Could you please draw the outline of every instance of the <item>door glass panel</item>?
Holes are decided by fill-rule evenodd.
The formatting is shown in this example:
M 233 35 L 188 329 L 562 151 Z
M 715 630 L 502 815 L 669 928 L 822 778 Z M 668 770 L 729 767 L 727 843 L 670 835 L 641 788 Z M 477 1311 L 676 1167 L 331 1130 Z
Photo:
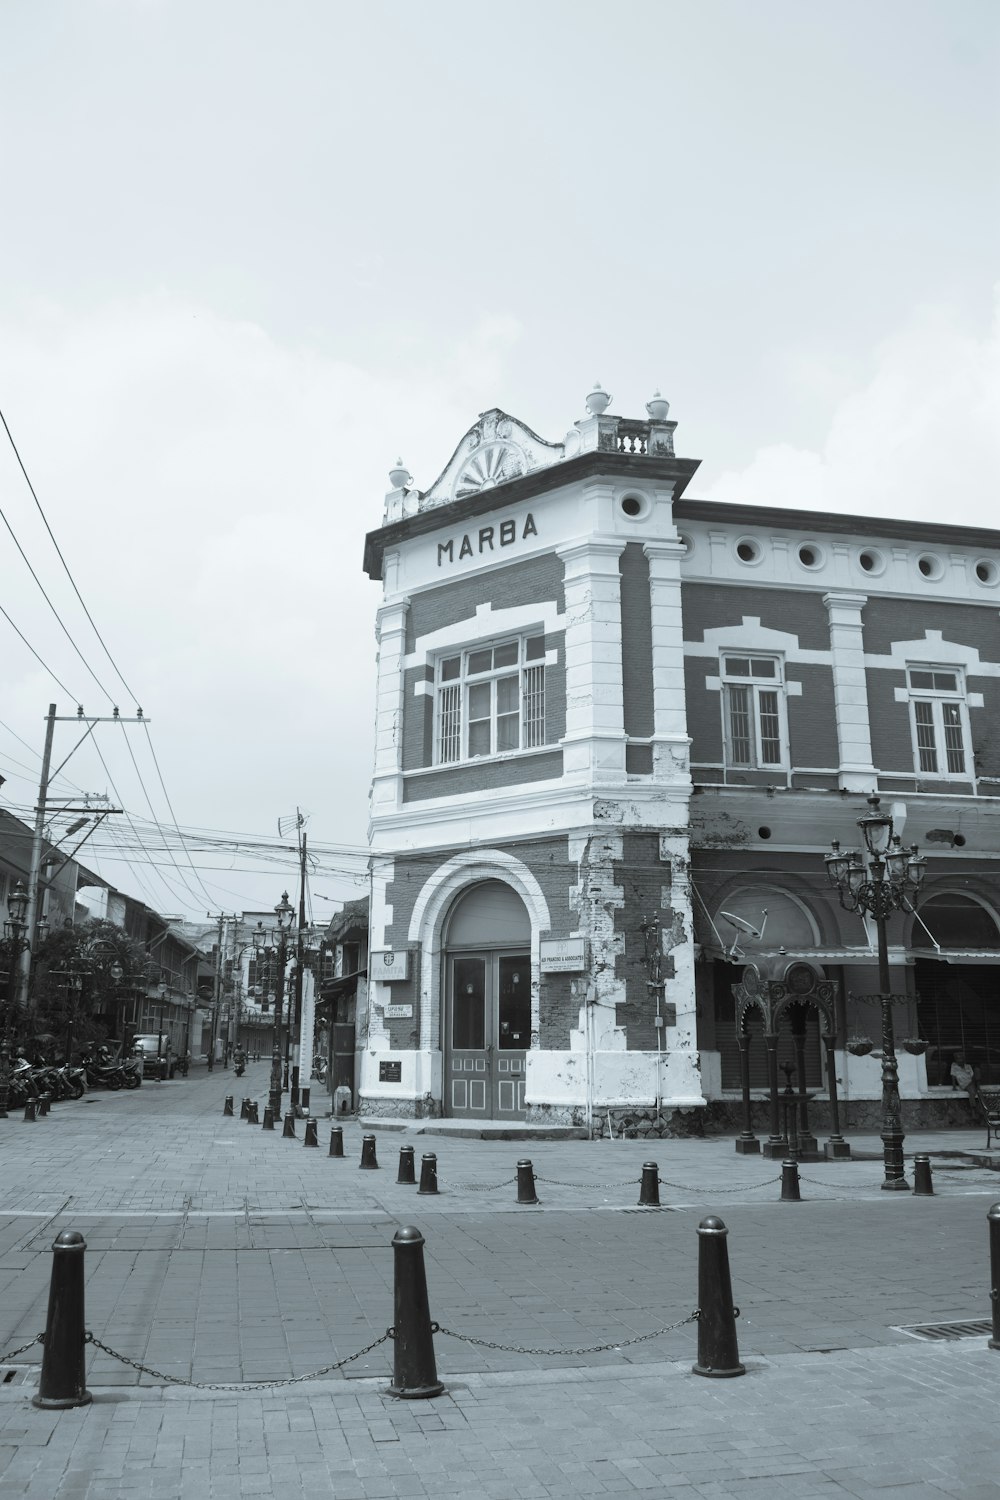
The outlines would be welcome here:
M 480 958 L 455 958 L 453 972 L 453 1012 L 452 1045 L 455 1050 L 482 1050 L 485 1046 L 485 961 Z
M 527 1050 L 530 1043 L 530 961 L 527 955 L 503 957 L 499 959 L 498 1026 L 498 1045 L 500 1050 Z

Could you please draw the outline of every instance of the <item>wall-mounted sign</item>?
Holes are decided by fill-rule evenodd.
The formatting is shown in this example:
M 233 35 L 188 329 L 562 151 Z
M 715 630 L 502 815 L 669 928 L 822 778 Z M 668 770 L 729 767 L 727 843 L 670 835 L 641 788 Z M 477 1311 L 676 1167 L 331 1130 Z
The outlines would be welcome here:
M 402 1061 L 398 1060 L 379 1061 L 379 1082 L 401 1082 L 402 1071 Z
M 409 964 L 410 954 L 409 950 L 390 950 L 375 950 L 370 954 L 369 965 L 369 978 L 380 981 L 405 980 L 409 978 Z
M 413 1012 L 413 1008 L 412 1004 L 392 1004 L 384 1006 L 384 1014 L 386 1019 L 407 1019 L 412 1018 Z
M 540 967 L 543 974 L 547 973 L 582 972 L 587 968 L 587 945 L 585 937 L 573 937 L 561 939 L 540 939 Z

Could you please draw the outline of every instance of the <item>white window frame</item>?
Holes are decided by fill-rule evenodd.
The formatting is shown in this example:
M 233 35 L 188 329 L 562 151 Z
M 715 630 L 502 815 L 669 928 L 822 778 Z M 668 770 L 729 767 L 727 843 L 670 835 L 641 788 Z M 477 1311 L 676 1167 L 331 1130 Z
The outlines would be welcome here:
M 451 766 L 482 761 L 538 749 L 547 744 L 545 718 L 545 657 L 544 634 L 536 630 L 521 635 L 495 638 L 439 654 L 434 664 L 434 766 Z M 517 744 L 498 750 L 499 719 L 513 717 L 513 710 L 500 713 L 498 682 L 517 676 Z M 481 671 L 473 671 L 469 664 L 483 652 L 516 647 L 516 660 Z M 469 741 L 470 724 L 489 724 L 489 750 L 470 754 Z M 470 695 L 473 689 L 489 687 L 489 713 L 472 718 L 470 712 Z M 534 654 L 528 657 L 529 641 Z
M 790 755 L 787 715 L 787 692 L 782 655 L 772 652 L 739 648 L 720 651 L 720 677 L 723 729 L 724 765 L 727 770 L 779 771 L 789 769 Z M 733 725 L 733 689 L 746 691 L 749 706 L 747 739 L 751 741 L 749 759 L 735 759 Z M 775 760 L 764 760 L 761 697 L 764 692 L 774 692 L 779 758 Z M 733 659 L 748 662 L 747 674 L 735 674 L 727 666 Z M 774 672 L 770 675 L 754 671 L 754 663 L 766 662 L 773 664 Z
M 918 779 L 957 780 L 972 780 L 971 759 L 971 733 L 964 670 L 955 664 L 908 662 L 906 668 L 908 707 L 914 770 Z M 949 754 L 956 747 L 948 745 L 948 729 L 960 729 L 962 769 L 956 769 L 949 765 Z M 912 673 L 931 673 L 954 679 L 954 688 L 945 683 L 923 686 L 913 682 Z M 918 723 L 917 704 L 928 705 L 930 712 L 930 723 Z M 958 708 L 958 723 L 950 725 L 945 722 L 946 707 L 950 705 Z M 928 769 L 921 760 L 930 751 L 935 757 L 935 769 Z M 931 728 L 933 744 L 929 746 L 919 730 Z

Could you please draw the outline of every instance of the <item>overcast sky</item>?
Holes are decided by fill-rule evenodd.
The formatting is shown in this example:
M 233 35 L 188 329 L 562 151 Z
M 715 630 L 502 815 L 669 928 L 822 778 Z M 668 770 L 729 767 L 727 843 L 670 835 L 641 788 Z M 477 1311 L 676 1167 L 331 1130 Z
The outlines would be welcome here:
M 671 400 L 679 454 L 702 460 L 692 496 L 998 526 L 1000 9 L 994 0 L 682 0 L 386 3 L 382 0 L 6 0 L 0 15 L 0 113 L 5 189 L 0 234 L 0 404 L 56 540 L 114 663 L 103 651 L 64 572 L 5 435 L 0 429 L 0 507 L 66 628 L 57 624 L 6 528 L 0 525 L 0 604 L 48 667 L 46 671 L 0 615 L 0 800 L 13 810 L 33 807 L 48 703 L 67 714 L 145 711 L 150 730 L 104 725 L 65 767 L 75 786 L 125 806 L 79 857 L 158 911 L 192 914 L 273 907 L 295 871 L 275 850 L 278 817 L 307 808 L 309 843 L 324 851 L 311 882 L 317 920 L 363 890 L 331 847 L 364 845 L 372 751 L 375 587 L 360 571 L 364 533 L 380 524 L 387 471 L 401 455 L 421 488 L 430 484 L 477 413 L 497 404 L 558 441 L 600 378 L 622 414 L 639 415 L 656 386 Z M 175 816 L 180 827 L 238 833 L 241 848 L 162 848 Z M 54 766 L 75 744 L 74 725 L 57 725 Z

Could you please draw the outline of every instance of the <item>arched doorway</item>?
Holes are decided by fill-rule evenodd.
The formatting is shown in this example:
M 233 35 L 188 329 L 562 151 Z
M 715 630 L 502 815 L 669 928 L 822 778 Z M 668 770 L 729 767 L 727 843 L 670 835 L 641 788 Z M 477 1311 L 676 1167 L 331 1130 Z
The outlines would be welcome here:
M 444 1096 L 446 1113 L 454 1118 L 523 1120 L 524 1116 L 525 1054 L 531 1042 L 531 924 L 527 910 L 518 895 L 502 881 L 488 880 L 477 883 L 457 898 L 449 914 L 445 930 Z

